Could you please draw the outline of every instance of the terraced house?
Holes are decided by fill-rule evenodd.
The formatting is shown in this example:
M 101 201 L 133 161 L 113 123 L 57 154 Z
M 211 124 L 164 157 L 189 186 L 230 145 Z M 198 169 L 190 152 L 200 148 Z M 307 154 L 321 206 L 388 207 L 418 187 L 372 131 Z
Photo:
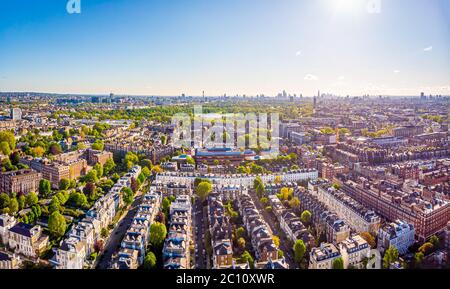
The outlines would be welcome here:
M 238 205 L 246 230 L 250 236 L 252 245 L 255 251 L 256 257 L 259 262 L 266 262 L 270 260 L 278 260 L 278 248 L 273 241 L 271 231 L 270 233 L 269 228 L 260 214 L 251 198 L 248 194 L 243 194 L 237 200 Z
M 134 269 L 143 264 L 150 235 L 150 227 L 154 221 L 155 218 L 160 209 L 162 196 L 160 192 L 150 191 L 144 195 L 141 203 L 139 206 L 137 211 L 133 218 L 132 222 L 120 244 L 120 249 L 113 258 L 111 268 L 120 269 Z
M 233 264 L 232 230 L 229 218 L 225 213 L 225 209 L 223 204 L 221 195 L 217 193 L 215 194 L 211 194 L 208 199 L 208 214 L 209 228 L 211 239 L 211 245 L 213 253 L 213 268 L 219 269 L 226 268 L 230 268 Z
M 170 218 L 168 232 L 164 245 L 163 251 L 164 267 L 166 269 L 188 269 L 191 267 L 190 260 L 190 253 L 189 248 L 192 238 L 191 215 L 192 210 L 190 197 L 186 195 L 182 195 L 177 197 L 170 207 Z

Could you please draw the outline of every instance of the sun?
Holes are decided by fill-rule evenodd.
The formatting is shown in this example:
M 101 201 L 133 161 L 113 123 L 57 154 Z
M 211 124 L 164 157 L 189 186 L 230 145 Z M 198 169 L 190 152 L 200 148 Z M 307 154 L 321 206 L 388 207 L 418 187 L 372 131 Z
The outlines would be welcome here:
M 362 1 L 360 0 L 332 0 L 334 4 L 335 11 L 337 12 L 346 13 L 350 13 L 355 11 L 361 7 Z

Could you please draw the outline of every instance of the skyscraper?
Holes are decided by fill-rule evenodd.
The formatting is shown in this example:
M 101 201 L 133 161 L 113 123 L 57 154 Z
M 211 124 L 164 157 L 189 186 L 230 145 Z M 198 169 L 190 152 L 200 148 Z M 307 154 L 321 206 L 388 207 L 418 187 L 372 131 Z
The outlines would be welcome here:
M 10 113 L 10 118 L 13 120 L 21 120 L 22 118 L 22 112 L 20 108 L 11 108 Z

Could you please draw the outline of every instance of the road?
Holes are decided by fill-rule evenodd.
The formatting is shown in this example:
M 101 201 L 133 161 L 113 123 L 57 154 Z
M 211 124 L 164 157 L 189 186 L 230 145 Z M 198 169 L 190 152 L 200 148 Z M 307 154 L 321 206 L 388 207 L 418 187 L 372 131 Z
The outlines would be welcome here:
M 142 193 L 138 191 L 138 194 L 135 198 L 133 202 L 126 213 L 125 217 L 119 220 L 119 225 L 114 228 L 111 234 L 106 243 L 102 254 L 98 258 L 98 262 L 96 266 L 97 269 L 108 269 L 110 266 L 112 255 L 118 250 L 123 239 L 126 233 L 132 222 L 133 218 L 137 212 L 138 208 L 142 201 Z
M 203 207 L 201 202 L 197 197 L 193 209 L 193 229 L 194 227 L 193 233 L 195 245 L 195 259 L 194 257 L 195 263 L 195 269 L 207 269 L 207 265 L 206 260 L 207 259 L 205 246 L 204 242 L 205 224 L 206 219 L 204 213 Z
M 249 190 L 249 194 L 253 200 L 258 210 L 263 217 L 266 222 L 269 226 L 269 231 L 274 235 L 278 236 L 280 239 L 280 245 L 279 249 L 283 251 L 285 259 L 288 264 L 290 269 L 294 269 L 298 267 L 297 266 L 294 260 L 292 248 L 288 247 L 287 244 L 289 244 L 288 239 L 280 237 L 286 234 L 280 234 L 277 228 L 277 221 L 274 215 L 266 211 L 261 203 L 258 198 L 254 190 Z

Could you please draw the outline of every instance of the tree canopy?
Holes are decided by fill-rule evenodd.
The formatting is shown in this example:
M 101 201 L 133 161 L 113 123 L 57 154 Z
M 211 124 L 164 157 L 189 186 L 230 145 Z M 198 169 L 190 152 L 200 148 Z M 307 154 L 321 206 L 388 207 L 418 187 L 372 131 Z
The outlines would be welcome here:
M 62 237 L 65 233 L 67 227 L 65 217 L 58 212 L 60 211 L 56 211 L 51 214 L 49 218 L 48 223 L 49 230 L 52 235 L 57 238 Z
M 201 182 L 196 188 L 196 193 L 200 198 L 203 201 L 205 201 L 208 196 L 211 192 L 212 191 L 212 187 L 211 183 L 207 182 Z
M 150 230 L 150 235 L 149 240 L 152 245 L 157 248 L 161 248 L 163 244 L 167 234 L 167 229 L 165 225 L 159 222 L 156 222 L 151 225 Z
M 304 240 L 296 240 L 296 241 L 293 248 L 294 252 L 294 259 L 297 263 L 301 263 L 304 257 L 304 255 L 306 251 L 306 247 L 303 241 Z

